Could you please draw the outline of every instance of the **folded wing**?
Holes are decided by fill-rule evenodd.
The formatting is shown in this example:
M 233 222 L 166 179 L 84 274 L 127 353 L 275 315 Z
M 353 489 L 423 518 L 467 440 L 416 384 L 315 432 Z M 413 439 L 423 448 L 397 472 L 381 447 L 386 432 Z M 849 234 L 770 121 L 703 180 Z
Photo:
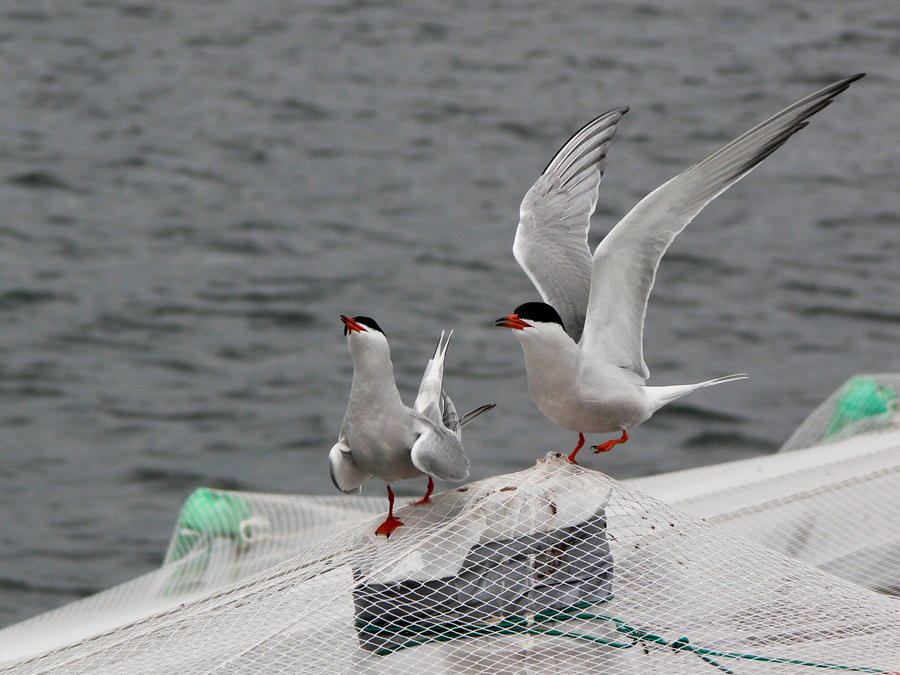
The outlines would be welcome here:
M 341 438 L 332 448 L 329 454 L 329 465 L 331 478 L 334 485 L 343 492 L 351 492 L 357 489 L 372 476 L 358 468 L 353 459 L 350 449 Z
M 411 461 L 416 468 L 427 474 L 441 479 L 458 481 L 466 478 L 469 473 L 469 462 L 463 451 L 462 445 L 458 435 L 440 426 L 435 425 L 430 420 L 423 425 L 423 431 L 413 445 L 411 449 Z

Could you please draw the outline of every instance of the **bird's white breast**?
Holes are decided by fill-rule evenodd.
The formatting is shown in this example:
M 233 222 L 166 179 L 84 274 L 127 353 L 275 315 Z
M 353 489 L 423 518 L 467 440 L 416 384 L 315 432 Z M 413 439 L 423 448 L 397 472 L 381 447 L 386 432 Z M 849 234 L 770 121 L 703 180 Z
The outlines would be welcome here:
M 354 462 L 362 470 L 387 482 L 420 476 L 421 472 L 413 466 L 410 457 L 410 449 L 416 438 L 413 422 L 405 406 L 381 406 L 363 405 L 360 411 L 351 402 L 344 423 L 343 431 Z
M 522 339 L 529 389 L 533 399 L 543 414 L 562 427 L 575 431 L 589 433 L 603 433 L 634 427 L 648 418 L 652 414 L 643 391 L 643 380 L 633 372 L 606 364 L 600 359 L 582 353 L 574 342 L 552 344 L 538 340 Z

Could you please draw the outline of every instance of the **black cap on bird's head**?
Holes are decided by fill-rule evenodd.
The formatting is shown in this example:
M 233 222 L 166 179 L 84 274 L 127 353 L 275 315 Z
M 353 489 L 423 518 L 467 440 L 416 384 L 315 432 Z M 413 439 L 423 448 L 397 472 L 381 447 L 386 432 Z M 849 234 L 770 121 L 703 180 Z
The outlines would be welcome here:
M 352 332 L 367 332 L 368 328 L 384 334 L 382 329 L 373 318 L 361 315 L 353 317 L 344 315 L 339 315 L 344 325 L 344 336 L 348 335 Z
M 549 304 L 542 302 L 528 302 L 520 305 L 515 309 L 514 313 L 498 319 L 494 321 L 494 326 L 511 328 L 521 330 L 533 326 L 530 322 L 557 323 L 561 328 L 565 329 L 562 319 L 557 311 Z

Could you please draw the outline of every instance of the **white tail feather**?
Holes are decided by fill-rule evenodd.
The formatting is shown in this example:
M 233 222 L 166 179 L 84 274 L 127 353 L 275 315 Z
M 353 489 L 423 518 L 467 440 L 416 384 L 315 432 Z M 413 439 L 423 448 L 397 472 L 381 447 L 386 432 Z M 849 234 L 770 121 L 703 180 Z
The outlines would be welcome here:
M 698 389 L 734 381 L 739 380 L 747 379 L 747 374 L 743 373 L 738 373 L 709 380 L 698 383 L 683 385 L 657 386 L 644 386 L 645 391 L 653 403 L 653 411 L 657 410 L 663 406 Z
M 440 419 L 441 398 L 443 389 L 443 378 L 444 364 L 448 347 L 453 334 L 452 330 L 447 334 L 443 330 L 433 356 L 429 361 L 426 366 L 413 409 L 419 412 L 423 412 L 430 406 L 435 406 L 435 419 Z

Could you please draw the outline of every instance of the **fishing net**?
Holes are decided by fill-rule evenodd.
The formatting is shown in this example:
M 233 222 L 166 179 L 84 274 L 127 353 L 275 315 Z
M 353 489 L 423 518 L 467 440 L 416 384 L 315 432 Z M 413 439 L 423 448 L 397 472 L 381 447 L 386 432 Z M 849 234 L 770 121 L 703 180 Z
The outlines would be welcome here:
M 0 632 L 0 652 L 14 672 L 313 672 L 328 668 L 337 672 L 634 673 L 800 673 L 828 671 L 886 673 L 900 670 L 900 490 L 900 428 L 895 414 L 855 435 L 824 438 L 840 396 L 838 391 L 814 444 L 774 455 L 629 481 L 627 485 L 551 454 L 530 469 L 469 484 L 437 496 L 430 505 L 400 509 L 404 525 L 388 540 L 373 535 L 384 500 L 338 496 L 313 498 L 197 490 L 183 507 L 162 569 L 149 575 Z M 884 376 L 874 376 L 878 387 L 891 386 Z
M 887 374 L 855 375 L 827 398 L 793 433 L 779 452 L 785 452 L 851 437 L 867 431 L 900 427 L 900 373 Z

